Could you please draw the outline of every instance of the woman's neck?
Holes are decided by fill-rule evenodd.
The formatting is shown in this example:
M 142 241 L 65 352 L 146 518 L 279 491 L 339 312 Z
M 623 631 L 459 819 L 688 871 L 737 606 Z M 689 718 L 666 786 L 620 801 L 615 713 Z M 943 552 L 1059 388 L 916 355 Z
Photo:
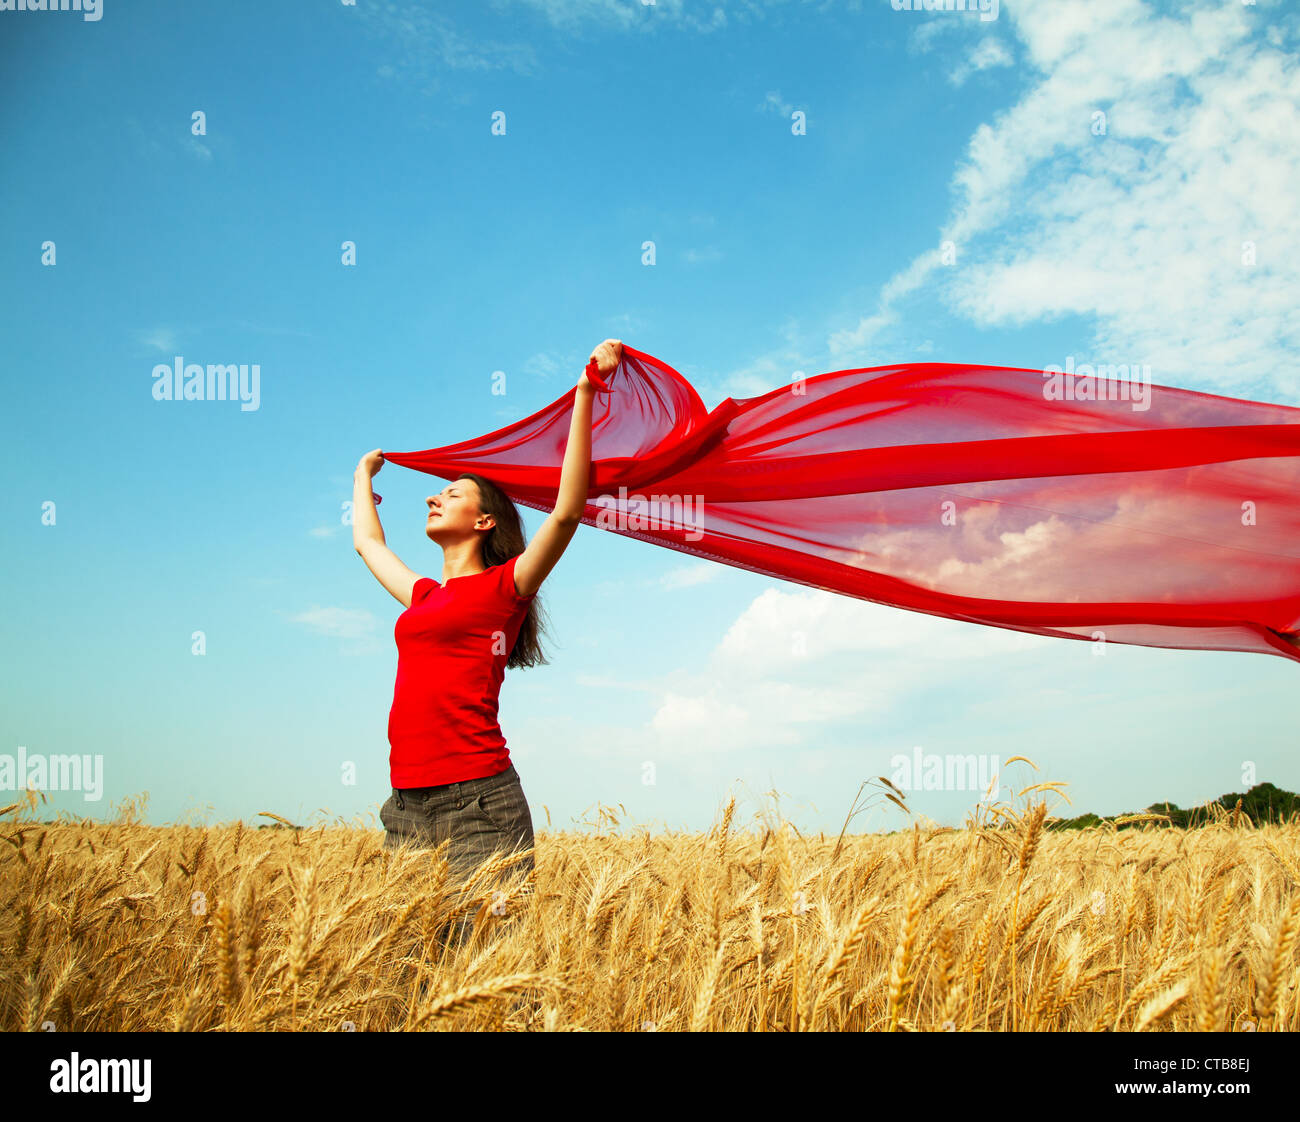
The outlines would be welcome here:
M 463 547 L 452 546 L 444 549 L 444 561 L 442 583 L 461 577 L 475 574 L 485 571 L 486 566 L 483 564 L 481 554 L 476 543 L 468 543 Z

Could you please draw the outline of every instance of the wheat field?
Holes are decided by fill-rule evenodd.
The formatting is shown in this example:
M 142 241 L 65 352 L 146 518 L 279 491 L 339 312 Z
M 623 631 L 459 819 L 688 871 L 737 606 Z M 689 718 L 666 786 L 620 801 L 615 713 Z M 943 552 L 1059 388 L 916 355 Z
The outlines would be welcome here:
M 12 1031 L 270 1030 L 783 1031 L 1294 1031 L 1300 1028 L 1300 823 L 1258 825 L 1226 811 L 1200 830 L 1171 829 L 1154 820 L 1068 831 L 1050 830 L 1046 801 L 999 807 L 957 829 L 921 825 L 893 833 L 804 837 L 782 817 L 740 830 L 732 798 L 708 833 L 537 832 L 534 871 L 513 873 L 509 855 L 485 864 L 466 880 L 451 878 L 441 852 L 382 850 L 382 829 L 146 826 L 124 811 L 114 823 L 35 822 L 30 799 L 0 810 L 0 971 L 0 1027 Z M 473 924 L 466 942 L 445 944 L 438 935 L 458 915 Z

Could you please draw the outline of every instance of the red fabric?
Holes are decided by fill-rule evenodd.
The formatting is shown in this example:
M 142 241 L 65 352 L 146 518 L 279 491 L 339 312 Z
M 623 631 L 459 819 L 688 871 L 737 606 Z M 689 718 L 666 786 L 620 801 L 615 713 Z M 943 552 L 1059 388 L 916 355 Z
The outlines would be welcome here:
M 391 786 L 398 788 L 433 786 L 496 775 L 509 767 L 510 759 L 497 717 L 499 693 L 509 655 L 535 593 L 525 598 L 516 593 L 513 558 L 477 573 L 451 579 L 445 584 L 424 576 L 414 584 L 411 606 L 399 615 L 394 630 L 398 651 L 398 664 L 389 726 Z
M 891 606 L 1043 635 L 1160 647 L 1259 652 L 1300 661 L 1300 652 L 1275 633 L 1300 629 L 1300 409 L 1139 383 L 1135 399 L 1117 399 L 1117 383 L 1086 380 L 1071 368 L 1053 383 L 1036 370 L 937 363 L 836 371 L 707 411 L 691 384 L 664 362 L 624 345 L 622 360 L 593 404 L 592 469 L 584 523 L 766 575 Z M 451 480 L 465 470 L 484 474 L 524 506 L 554 509 L 575 390 L 529 417 L 484 436 L 421 452 L 385 453 L 385 460 Z M 1048 398 L 1060 388 L 1097 400 Z

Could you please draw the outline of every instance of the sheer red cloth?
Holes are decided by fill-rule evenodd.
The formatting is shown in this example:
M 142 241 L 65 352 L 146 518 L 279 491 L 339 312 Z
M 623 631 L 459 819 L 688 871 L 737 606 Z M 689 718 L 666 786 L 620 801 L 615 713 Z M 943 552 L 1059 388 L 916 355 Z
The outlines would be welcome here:
M 727 399 L 709 412 L 692 386 L 667 363 L 624 345 L 622 360 L 604 383 L 587 370 L 599 390 L 592 406 L 592 463 L 585 523 L 724 564 L 894 607 L 1042 635 L 1159 647 L 1259 652 L 1300 661 L 1300 651 L 1283 638 L 1300 630 L 1300 409 L 1212 395 L 1104 375 L 939 363 L 919 363 L 828 372 L 753 398 Z M 553 510 L 576 390 L 532 415 L 484 436 L 421 452 L 385 453 L 385 460 L 449 480 L 466 471 L 488 476 L 519 504 Z

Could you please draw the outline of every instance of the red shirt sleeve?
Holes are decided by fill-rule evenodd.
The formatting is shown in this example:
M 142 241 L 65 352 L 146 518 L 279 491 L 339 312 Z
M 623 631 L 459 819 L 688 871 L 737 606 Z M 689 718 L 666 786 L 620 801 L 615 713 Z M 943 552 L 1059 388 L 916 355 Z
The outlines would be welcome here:
M 537 596 L 535 592 L 525 597 L 518 594 L 514 579 L 514 570 L 518 555 L 516 555 L 500 566 L 502 572 L 499 590 L 503 596 L 513 602 L 521 604 L 529 602 Z
M 411 604 L 413 606 L 418 603 L 429 594 L 436 585 L 437 582 L 431 578 L 425 577 L 419 577 L 413 586 Z

